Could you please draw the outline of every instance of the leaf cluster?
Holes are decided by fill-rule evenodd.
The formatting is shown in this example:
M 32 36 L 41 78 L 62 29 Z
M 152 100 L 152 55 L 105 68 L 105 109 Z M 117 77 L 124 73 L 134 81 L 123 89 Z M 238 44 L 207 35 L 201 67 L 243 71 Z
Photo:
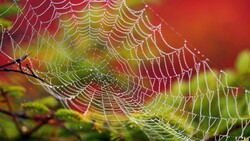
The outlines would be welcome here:
M 8 98 L 0 104 L 5 105 L 0 110 L 0 140 L 6 141 L 13 140 L 65 140 L 69 141 L 82 140 L 94 141 L 101 140 L 121 141 L 126 140 L 131 141 L 135 140 L 137 141 L 144 140 L 142 141 L 148 140 L 146 136 L 136 125 L 128 124 L 124 129 L 120 130 L 114 130 L 106 127 L 105 123 L 98 123 L 93 120 L 87 118 L 80 113 L 67 109 L 62 108 L 58 101 L 53 97 L 50 96 L 27 102 L 21 103 L 21 104 L 16 102 L 20 97 L 25 98 L 25 89 L 20 86 L 12 86 L 4 84 L 0 84 L 1 94 L 5 93 L 4 94 Z M 11 107 L 5 106 L 7 105 Z

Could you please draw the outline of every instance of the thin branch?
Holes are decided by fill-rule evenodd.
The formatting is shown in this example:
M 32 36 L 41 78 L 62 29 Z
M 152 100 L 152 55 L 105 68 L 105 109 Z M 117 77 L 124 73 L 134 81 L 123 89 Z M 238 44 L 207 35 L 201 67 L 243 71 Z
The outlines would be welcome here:
M 28 119 L 38 121 L 40 120 L 40 123 L 36 126 L 30 130 L 26 133 L 22 135 L 24 138 L 28 138 L 35 132 L 39 129 L 45 124 L 47 124 L 49 120 L 54 119 L 53 112 L 51 112 L 50 116 L 44 117 L 37 117 L 27 116 L 26 114 L 22 114 L 8 111 L 0 108 L 0 113 L 7 114 L 5 115 L 13 116 L 24 119 Z M 82 138 L 71 129 L 68 128 L 64 125 L 62 125 L 63 128 L 77 138 L 78 140 L 83 141 L 85 141 Z M 63 122 L 57 119 L 58 121 L 62 123 Z
M 48 123 L 50 119 L 53 119 L 50 117 L 46 117 L 48 118 L 44 118 L 43 120 L 40 120 L 42 121 L 33 128 L 24 134 L 23 135 L 22 137 L 26 139 L 30 138 L 32 135 L 34 133 L 38 130 L 44 125 Z
M 21 62 L 18 62 L 19 69 L 22 73 L 23 72 Z
M 26 139 L 30 138 L 34 132 L 35 132 L 40 129 L 43 125 L 47 124 L 50 119 L 52 119 L 52 117 L 51 116 L 45 117 L 47 118 L 43 117 L 31 117 L 24 114 L 17 113 L 5 110 L 0 108 L 0 113 L 1 113 L 5 114 L 9 116 L 16 117 L 24 119 L 28 119 L 36 121 L 40 120 L 40 123 L 30 130 L 28 132 L 24 133 L 22 132 L 21 136 Z
M 12 65 L 17 63 L 18 62 L 14 61 L 13 62 L 5 64 L 1 66 L 0 67 L 0 68 L 4 68 Z
M 35 75 L 35 74 L 31 68 L 30 68 L 28 64 L 26 64 L 26 66 L 31 73 L 32 75 L 37 77 L 37 75 Z
M 27 116 L 27 115 L 13 112 L 8 111 L 0 108 L 0 113 L 2 113 L 9 116 L 13 116 L 24 119 L 34 119 L 32 118 Z
M 14 72 L 26 75 L 27 76 L 33 77 L 34 78 L 49 85 L 50 87 L 51 85 L 51 84 L 40 77 L 38 77 L 30 67 L 27 63 L 26 66 L 27 70 L 28 69 L 30 73 L 26 72 L 24 72 L 22 68 L 23 66 L 22 67 L 22 62 L 30 55 L 29 54 L 22 56 L 23 57 L 17 59 L 12 62 L 5 64 L 1 66 L 0 67 L 1 70 L 0 71 L 9 72 Z M 19 70 L 5 68 L 13 65 L 15 64 L 18 64 L 19 68 Z
M 29 55 L 29 54 L 23 56 L 22 57 L 15 60 L 9 63 L 5 64 L 1 66 L 0 67 L 0 68 L 4 68 L 10 66 L 14 64 L 19 63 L 25 60 Z
M 10 113 L 11 112 L 13 111 L 12 108 L 12 107 L 10 103 L 6 93 L 1 89 L 0 91 L 6 102 L 7 107 Z M 23 133 L 21 129 L 20 125 L 16 117 L 17 116 L 11 115 L 14 123 L 20 135 L 23 135 Z

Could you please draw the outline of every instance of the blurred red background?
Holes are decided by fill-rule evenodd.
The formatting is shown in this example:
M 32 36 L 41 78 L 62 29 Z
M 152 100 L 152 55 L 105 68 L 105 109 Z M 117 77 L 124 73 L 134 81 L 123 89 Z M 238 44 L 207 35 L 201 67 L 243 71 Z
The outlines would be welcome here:
M 250 9 L 250 0 L 222 0 L 218 1 L 214 0 L 191 0 L 187 1 L 179 0 L 157 0 L 157 2 L 151 2 L 150 7 L 164 19 L 170 26 L 174 28 L 174 34 L 180 33 L 182 37 L 186 39 L 190 48 L 196 48 L 201 51 L 204 55 L 212 61 L 216 68 L 221 69 L 230 67 L 232 68 L 235 62 L 236 57 L 240 51 L 247 48 L 250 49 L 250 15 L 249 17 Z M 32 3 L 33 6 L 39 5 L 42 1 L 32 1 L 30 0 L 29 3 Z M 46 20 L 46 16 L 42 16 L 41 18 Z M 0 62 L 2 62 L 4 58 L 0 58 Z M 41 10 L 47 7 L 42 6 Z M 49 27 L 53 30 L 54 26 Z M 21 29 L 19 34 L 22 34 Z M 45 13 L 49 16 L 51 14 Z M 48 1 L 48 4 L 52 1 Z
M 234 66 L 235 60 L 239 52 L 245 49 L 250 49 L 250 1 L 248 0 L 182 0 L 159 0 L 159 2 L 151 5 L 152 9 L 157 13 L 171 26 L 185 38 L 188 42 L 190 48 L 196 48 L 201 51 L 204 55 L 212 61 L 216 68 L 221 69 L 230 67 L 231 68 Z
M 213 0 L 190 0 L 186 1 L 182 0 L 157 0 L 150 3 L 150 7 L 157 13 L 184 38 L 188 41 L 189 47 L 193 48 L 197 48 L 199 50 L 216 65 L 216 67 L 220 69 L 222 68 L 233 67 L 237 54 L 242 50 L 247 48 L 250 49 L 250 0 L 219 0 L 221 1 Z M 44 1 L 32 1 L 28 1 L 34 6 L 38 5 Z M 41 18 L 46 19 L 46 16 L 42 16 Z M 1 3 L 7 1 L 5 0 L 1 1 Z M 44 6 L 40 9 L 42 10 L 45 8 Z M 49 17 L 49 13 L 45 14 Z M 52 24 L 51 28 L 54 28 Z M 48 0 L 48 5 L 50 3 Z M 73 0 L 78 1 L 80 0 Z

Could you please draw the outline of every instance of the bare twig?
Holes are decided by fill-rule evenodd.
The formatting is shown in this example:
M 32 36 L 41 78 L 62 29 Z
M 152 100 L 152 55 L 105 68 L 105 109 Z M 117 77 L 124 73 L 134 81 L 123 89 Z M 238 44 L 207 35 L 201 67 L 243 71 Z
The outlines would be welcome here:
M 12 65 L 18 62 L 14 61 L 13 62 L 5 64 L 1 66 L 0 67 L 0 68 L 4 68 Z
M 33 71 L 29 66 L 27 63 L 26 66 L 31 73 L 32 75 L 37 77 L 37 75 L 35 75 Z
M 0 67 L 0 71 L 9 72 L 14 72 L 26 75 L 27 76 L 33 77 L 34 78 L 49 85 L 50 87 L 51 85 L 51 84 L 40 77 L 38 77 L 30 67 L 29 64 L 25 64 L 27 65 L 25 67 L 30 71 L 28 72 L 24 72 L 22 68 L 23 66 L 22 67 L 22 62 L 30 55 L 28 54 L 23 56 L 22 57 L 17 59 L 12 62 L 5 64 L 1 66 Z M 19 70 L 5 68 L 13 65 L 15 64 L 18 64 Z
M 19 63 L 25 60 L 29 55 L 29 54 L 23 56 L 22 57 L 15 60 L 9 63 L 5 64 L 1 66 L 0 67 L 0 68 L 4 68 L 10 66 L 14 64 Z

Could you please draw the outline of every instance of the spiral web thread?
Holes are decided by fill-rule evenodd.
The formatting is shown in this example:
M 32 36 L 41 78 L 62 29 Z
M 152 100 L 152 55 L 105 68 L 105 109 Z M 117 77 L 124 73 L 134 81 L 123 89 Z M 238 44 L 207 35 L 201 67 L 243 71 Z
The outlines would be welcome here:
M 26 1 L 22 4 L 15 2 L 10 7 L 17 7 L 19 10 L 11 30 L 6 29 L 2 25 L 0 52 L 11 61 L 25 54 L 31 53 L 28 59 L 34 73 L 49 83 L 39 82 L 27 76 L 31 82 L 41 85 L 50 93 L 62 101 L 65 107 L 76 110 L 96 121 L 103 121 L 111 128 L 117 129 L 122 128 L 129 122 L 137 124 L 148 136 L 152 140 L 205 140 L 213 137 L 217 140 L 243 139 L 249 136 L 248 130 L 250 109 L 249 104 L 249 91 L 228 85 L 227 73 L 214 71 L 209 64 L 209 60 L 200 55 L 196 50 L 189 49 L 185 40 L 181 39 L 183 43 L 181 47 L 175 47 L 171 46 L 162 31 L 162 26 L 172 29 L 163 21 L 156 25 L 151 22 L 150 15 L 156 15 L 148 5 L 142 2 L 144 6 L 139 10 L 132 10 L 125 0 L 112 0 L 104 2 L 84 1 L 75 2 L 54 0 L 49 2 L 43 1 L 37 5 L 33 5 Z M 54 32 L 48 31 L 55 22 Z M 239 127 L 240 131 L 234 133 L 235 127 Z M 22 68 L 28 72 L 27 68 Z M 8 41 L 12 44 L 7 45 Z

